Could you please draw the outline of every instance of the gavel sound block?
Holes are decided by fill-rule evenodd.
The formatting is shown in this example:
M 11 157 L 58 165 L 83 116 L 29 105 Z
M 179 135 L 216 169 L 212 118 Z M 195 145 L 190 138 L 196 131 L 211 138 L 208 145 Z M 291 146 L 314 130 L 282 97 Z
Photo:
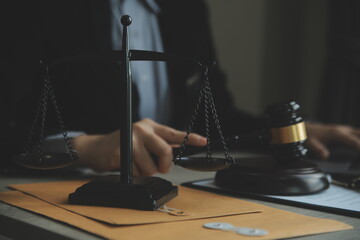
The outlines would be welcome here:
M 268 128 L 259 139 L 262 139 L 270 144 L 270 148 L 275 161 L 271 165 L 267 164 L 255 166 L 243 166 L 240 162 L 216 173 L 215 180 L 215 184 L 223 188 L 236 190 L 244 192 L 257 193 L 276 195 L 302 195 L 315 193 L 327 189 L 330 184 L 326 174 L 313 164 L 304 160 L 307 150 L 303 145 L 307 137 L 305 126 L 303 119 L 298 113 L 300 106 L 294 101 L 272 104 L 267 108 L 265 112 L 268 117 Z

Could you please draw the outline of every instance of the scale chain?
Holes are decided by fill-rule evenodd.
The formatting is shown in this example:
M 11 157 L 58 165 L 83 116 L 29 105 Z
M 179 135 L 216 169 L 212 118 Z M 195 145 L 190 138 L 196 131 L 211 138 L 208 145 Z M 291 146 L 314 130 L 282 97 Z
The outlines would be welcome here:
M 176 163 L 181 160 L 181 157 L 186 148 L 189 136 L 192 130 L 194 123 L 197 118 L 201 103 L 204 103 L 205 117 L 205 127 L 207 142 L 207 150 L 206 157 L 211 159 L 211 149 L 210 134 L 209 107 L 211 112 L 214 123 L 219 135 L 222 146 L 227 160 L 227 164 L 235 164 L 235 160 L 231 157 L 225 140 L 223 135 L 217 113 L 216 108 L 211 90 L 209 79 L 208 77 L 209 71 L 208 67 L 203 67 L 203 80 L 201 86 L 199 97 L 192 117 L 189 125 L 187 129 L 187 132 L 181 147 L 179 153 L 174 162 Z
M 206 156 L 207 158 L 211 158 L 212 153 L 211 152 L 211 148 L 210 133 L 210 129 L 209 112 L 210 102 L 208 96 L 208 95 L 206 92 L 206 83 L 204 80 L 204 83 L 203 90 L 205 94 L 203 95 L 206 96 L 202 99 L 204 99 L 204 103 L 205 121 L 205 130 L 207 141 L 207 151 Z M 205 71 L 207 71 L 207 68 L 205 68 Z
M 43 151 L 44 137 L 45 125 L 47 109 L 48 100 L 49 92 L 49 87 L 47 83 L 46 77 L 45 75 L 44 84 L 42 102 L 41 107 L 42 112 L 39 138 L 39 142 L 37 151 L 38 151 L 37 153 L 39 160 L 37 161 L 41 162 L 43 158 Z
M 224 149 L 225 156 L 228 161 L 228 164 L 235 164 L 235 160 L 230 156 L 229 150 L 225 141 L 220 124 L 214 100 L 211 89 L 210 84 L 208 77 L 208 68 L 206 68 L 204 73 L 205 83 L 205 93 L 210 102 L 210 106 L 215 125 L 217 129 L 223 149 Z
M 42 107 L 44 100 L 44 95 L 45 87 L 43 84 L 41 91 L 38 102 L 37 108 L 33 122 L 31 126 L 27 140 L 23 151 L 25 153 L 30 153 L 31 149 L 31 143 L 35 134 L 36 130 L 36 124 L 39 118 L 39 117 Z M 39 64 L 43 64 L 41 60 Z
M 64 138 L 65 143 L 70 153 L 70 157 L 72 161 L 78 160 L 78 156 L 76 152 L 73 148 L 70 140 L 67 133 L 63 119 L 59 110 L 57 102 L 52 85 L 50 81 L 49 69 L 48 65 L 41 61 L 39 62 L 43 68 L 43 74 L 44 80 L 42 89 L 39 100 L 38 106 L 27 140 L 24 150 L 25 153 L 30 153 L 31 149 L 31 143 L 34 137 L 37 128 L 36 124 L 38 121 L 41 113 L 41 119 L 39 133 L 39 140 L 37 148 L 37 155 L 40 163 L 42 161 L 44 156 L 43 151 L 43 147 L 45 139 L 44 134 L 45 136 L 45 125 L 48 106 L 48 101 L 50 97 L 50 99 L 54 108 L 61 132 Z
M 53 88 L 49 79 L 49 75 L 47 75 L 47 80 L 49 87 L 49 95 L 53 105 L 57 118 L 60 128 L 60 130 L 64 138 L 64 140 L 67 146 L 70 153 L 71 159 L 74 161 L 78 159 L 78 156 L 76 152 L 73 148 L 70 140 L 67 134 L 67 130 L 66 130 L 64 122 L 61 114 L 59 110 L 56 98 L 54 92 Z
M 177 164 L 177 162 L 181 160 L 181 156 L 182 156 L 186 148 L 189 136 L 192 131 L 193 126 L 195 121 L 196 121 L 200 108 L 200 106 L 204 97 L 204 91 L 203 93 L 204 88 L 203 87 L 203 82 L 202 85 L 197 103 L 193 113 L 192 117 L 188 126 L 186 135 L 184 139 L 180 148 L 179 154 L 176 157 L 174 163 Z

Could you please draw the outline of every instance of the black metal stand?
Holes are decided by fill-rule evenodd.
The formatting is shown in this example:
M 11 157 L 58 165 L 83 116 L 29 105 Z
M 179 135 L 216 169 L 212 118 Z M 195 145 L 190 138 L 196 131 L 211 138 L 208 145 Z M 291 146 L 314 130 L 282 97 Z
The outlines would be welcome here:
M 120 176 L 116 175 L 112 175 L 94 180 L 80 187 L 73 193 L 69 195 L 69 202 L 72 204 L 84 205 L 101 206 L 112 207 L 127 208 L 143 210 L 155 210 L 178 195 L 178 188 L 168 181 L 157 177 L 134 177 L 132 183 L 127 184 L 120 181 Z
M 120 124 L 121 136 L 120 140 L 121 154 L 121 177 L 111 176 L 92 181 L 80 187 L 73 193 L 69 195 L 69 202 L 73 204 L 103 206 L 129 208 L 145 210 L 155 210 L 173 198 L 178 195 L 178 189 L 169 182 L 163 179 L 156 177 L 133 177 L 132 172 L 132 100 L 130 58 L 128 31 L 128 27 L 132 21 L 130 16 L 125 15 L 120 19 L 123 26 L 123 38 L 122 47 L 121 70 L 122 83 L 121 86 L 121 108 L 123 115 Z

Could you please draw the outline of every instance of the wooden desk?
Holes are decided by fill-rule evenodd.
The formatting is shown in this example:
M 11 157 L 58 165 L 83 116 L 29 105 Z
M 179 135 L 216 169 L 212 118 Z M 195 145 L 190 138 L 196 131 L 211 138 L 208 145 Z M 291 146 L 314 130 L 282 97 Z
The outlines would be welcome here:
M 94 240 L 103 239 L 78 229 L 24 210 L 13 207 L 0 202 L 0 240 L 11 239 L 64 240 L 72 239 L 83 240 Z M 322 212 L 268 202 L 241 198 L 242 199 L 251 201 L 273 207 L 298 213 L 310 216 L 327 218 L 341 221 L 353 226 L 355 229 L 331 233 L 315 235 L 304 237 L 295 238 L 293 239 L 316 240 L 347 240 L 360 238 L 360 219 Z M 6 186 L 10 184 L 31 183 L 37 182 L 69 180 L 82 178 L 82 176 L 48 176 L 44 177 L 36 176 L 23 177 L 19 176 L 6 176 L 2 175 L 0 178 L 0 191 L 7 190 Z M 166 175 L 157 175 L 161 177 L 169 180 L 175 184 L 180 184 L 184 182 L 209 178 L 213 177 L 215 173 L 203 173 L 186 170 L 175 166 L 171 173 Z

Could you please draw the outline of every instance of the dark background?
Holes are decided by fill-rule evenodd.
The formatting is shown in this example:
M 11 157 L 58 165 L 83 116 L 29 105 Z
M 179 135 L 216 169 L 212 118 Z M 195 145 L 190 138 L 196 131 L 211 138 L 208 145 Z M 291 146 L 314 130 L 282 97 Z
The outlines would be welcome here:
M 296 99 L 302 106 L 304 115 L 311 119 L 360 126 L 359 107 L 360 101 L 358 93 L 360 89 L 358 68 L 360 2 L 355 0 L 274 0 L 270 1 L 234 0 L 221 1 L 207 0 L 210 10 L 214 36 L 218 51 L 219 57 L 223 67 L 229 78 L 229 83 L 233 92 L 238 106 L 254 113 L 262 113 L 265 106 L 270 103 L 286 99 Z
M 267 104 L 292 98 L 301 104 L 303 113 L 307 118 L 325 122 L 351 124 L 356 126 L 360 125 L 359 103 L 359 87 L 360 23 L 359 18 L 360 2 L 355 0 L 257 0 L 228 0 L 224 1 L 206 0 L 209 7 L 214 38 L 220 63 L 228 78 L 228 84 L 238 107 L 254 114 L 261 114 Z M 0 5 L 0 79 L 1 83 L 0 92 L 1 115 L 0 122 L 1 132 L 0 139 L 2 148 L 7 151 L 13 147 L 10 140 L 16 138 L 18 129 L 14 128 L 14 106 L 17 94 L 26 91 L 26 86 L 20 86 L 12 80 L 12 76 L 20 74 L 15 66 L 25 60 L 16 57 L 26 46 L 19 46 L 16 39 L 26 42 L 21 36 L 26 35 L 21 31 L 24 21 L 31 19 L 37 21 L 30 1 L 9 1 Z M 38 54 L 37 49 L 26 49 L 34 51 L 34 55 Z

